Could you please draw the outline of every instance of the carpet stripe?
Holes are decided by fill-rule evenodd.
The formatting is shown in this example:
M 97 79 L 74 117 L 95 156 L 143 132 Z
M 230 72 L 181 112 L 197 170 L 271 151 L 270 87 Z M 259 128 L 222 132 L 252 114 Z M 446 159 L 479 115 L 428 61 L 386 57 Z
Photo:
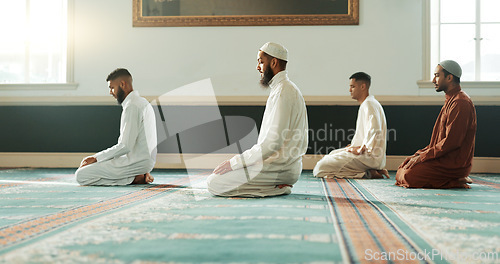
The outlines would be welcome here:
M 46 182 L 55 180 L 59 180 L 65 178 L 74 177 L 74 174 L 66 174 L 64 175 L 60 175 L 52 177 L 43 178 L 31 180 L 22 183 L 18 182 L 10 183 L 0 184 L 0 190 L 1 188 L 5 188 L 12 187 L 22 185 L 29 184 L 29 182 L 34 182 L 32 183 L 41 182 Z
M 324 191 L 330 210 L 332 218 L 335 231 L 339 244 L 341 250 L 342 258 L 345 263 L 353 263 L 353 255 L 352 248 L 347 246 L 347 234 L 344 229 L 339 220 L 341 220 L 341 216 L 338 207 L 336 204 L 330 189 L 327 186 L 324 179 L 322 179 L 322 183 Z
M 358 261 L 362 263 L 371 262 L 367 258 L 367 252 L 373 253 L 377 252 L 382 253 L 382 252 L 395 254 L 401 250 L 417 254 L 419 251 L 405 237 L 381 211 L 362 194 L 357 187 L 352 184 L 351 180 L 343 179 L 323 179 L 323 184 L 327 187 L 327 191 L 328 198 L 335 210 L 331 215 L 338 218 L 337 223 L 341 232 L 346 232 L 343 235 L 345 247 L 349 253 L 350 257 L 349 261 Z M 399 259 L 383 261 L 380 263 L 398 263 Z M 417 260 L 413 261 L 404 260 L 405 263 L 421 263 Z
M 394 235 L 398 237 L 400 242 L 404 243 L 411 252 L 416 253 L 421 253 L 423 257 L 425 252 L 430 251 L 428 247 L 425 247 L 427 251 L 422 250 L 410 237 L 410 236 L 403 232 L 401 228 L 387 215 L 381 207 L 377 205 L 369 198 L 365 194 L 362 190 L 369 192 L 369 191 L 365 189 L 355 180 L 348 180 L 355 190 L 356 189 L 359 195 L 362 196 L 365 201 L 370 204 L 375 211 L 379 215 L 379 219 L 383 219 L 387 227 L 391 229 Z M 425 259 L 420 262 L 425 263 L 433 263 L 433 261 L 429 259 Z M 371 195 L 372 199 L 376 200 L 377 204 L 385 204 L 378 201 L 377 199 L 372 193 Z M 391 208 L 387 205 L 384 207 L 392 212 L 393 212 Z M 415 234 L 412 235 L 416 236 L 421 240 L 421 237 Z M 400 220 L 401 220 L 399 216 L 394 216 Z M 398 250 L 399 245 L 397 245 L 396 250 Z M 373 227 L 376 228 L 376 225 Z M 404 262 L 407 263 L 407 261 Z
M 370 249 L 379 252 L 381 251 L 372 235 L 367 228 L 364 228 L 364 223 L 360 216 L 356 211 L 350 200 L 344 193 L 340 184 L 338 184 L 346 180 L 328 179 L 326 181 L 330 196 L 333 198 L 333 205 L 337 212 L 336 215 L 344 239 L 345 247 L 349 251 L 350 260 L 359 259 L 359 256 L 364 256 L 364 249 Z
M 482 185 L 490 187 L 497 189 L 500 189 L 500 184 L 495 182 L 487 181 L 483 179 L 478 179 L 474 177 L 473 179 L 473 183 Z
M 49 232 L 68 224 L 94 216 L 103 213 L 123 207 L 174 190 L 185 188 L 182 184 L 188 183 L 192 180 L 206 176 L 207 175 L 198 175 L 194 176 L 188 176 L 175 181 L 171 184 L 165 184 L 148 187 L 119 197 L 89 205 L 83 206 L 41 217 L 29 220 L 24 222 L 9 226 L 0 229 L 0 249 L 3 249 Z

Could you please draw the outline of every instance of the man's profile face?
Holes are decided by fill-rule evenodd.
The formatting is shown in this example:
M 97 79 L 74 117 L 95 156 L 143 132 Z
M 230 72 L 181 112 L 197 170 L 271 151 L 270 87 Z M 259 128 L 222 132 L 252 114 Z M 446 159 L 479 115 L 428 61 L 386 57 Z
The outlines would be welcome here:
M 263 51 L 259 51 L 258 56 L 258 60 L 257 69 L 260 73 L 261 75 L 260 84 L 264 87 L 268 87 L 271 80 L 274 76 L 270 65 L 271 63 L 272 58 L 266 55 Z
M 445 78 L 442 66 L 440 65 L 439 65 L 435 68 L 434 77 L 432 81 L 434 83 L 436 92 L 446 91 L 447 89 L 447 84 L 445 81 L 446 78 Z
M 351 79 L 350 80 L 350 87 L 349 91 L 352 99 L 357 100 L 360 98 L 364 83 L 359 81 L 355 81 L 357 80 L 353 78 Z
M 122 88 L 122 82 L 118 80 L 111 80 L 113 81 L 108 81 L 109 89 L 110 89 L 110 93 L 117 101 L 120 104 L 124 101 L 125 97 L 125 93 Z

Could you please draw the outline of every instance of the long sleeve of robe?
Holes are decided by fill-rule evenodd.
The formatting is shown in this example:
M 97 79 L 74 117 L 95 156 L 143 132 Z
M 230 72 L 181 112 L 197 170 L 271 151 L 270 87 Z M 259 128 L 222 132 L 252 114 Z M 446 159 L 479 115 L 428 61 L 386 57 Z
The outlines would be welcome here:
M 123 109 L 120 122 L 120 135 L 117 144 L 94 155 L 98 162 L 114 159 L 125 155 L 127 162 L 132 163 L 138 161 L 155 158 L 155 154 L 156 140 L 156 125 L 154 117 L 154 113 L 150 105 L 139 95 L 137 91 L 130 93 L 122 104 Z
M 146 99 L 140 97 L 137 91 L 132 91 L 125 99 L 122 103 L 122 113 L 120 123 L 120 134 L 117 144 L 107 149 L 93 155 L 97 160 L 97 162 L 80 168 L 76 171 L 77 181 L 83 185 L 123 185 L 130 184 L 133 180 L 135 176 L 149 172 L 153 169 L 155 163 L 157 139 L 156 130 L 156 122 L 153 109 Z
M 452 97 L 448 97 L 438 117 L 432 133 L 430 144 L 419 153 L 422 161 L 442 158 L 441 161 L 447 161 L 442 166 L 450 166 L 450 168 L 463 168 L 471 166 L 473 156 L 476 127 L 476 117 L 474 105 L 465 93 L 461 92 Z
M 367 166 L 374 169 L 381 169 L 385 167 L 386 159 L 386 141 L 387 127 L 385 115 L 383 108 L 373 95 L 369 95 L 360 106 L 356 123 L 356 131 L 352 141 L 351 142 L 351 146 L 356 147 L 366 146 L 366 155 L 359 155 L 358 158 Z
M 312 173 L 317 177 L 357 178 L 363 178 L 367 170 L 374 169 L 378 170 L 384 168 L 386 163 L 386 141 L 387 127 L 385 115 L 383 108 L 373 95 L 369 95 L 361 104 L 359 108 L 356 124 L 356 131 L 351 142 L 351 147 L 366 147 L 365 153 L 358 155 L 348 152 L 346 148 L 337 149 L 326 155 L 317 163 Z
M 287 167 L 297 162 L 301 162 L 302 156 L 306 153 L 308 142 L 308 127 L 306 110 L 304 101 L 302 95 L 293 83 L 289 81 L 286 72 L 282 71 L 275 76 L 270 84 L 271 93 L 267 101 L 257 143 L 253 147 L 234 157 L 230 160 L 232 169 L 235 170 L 261 163 L 271 164 L 280 170 L 287 170 Z
M 253 147 L 230 159 L 232 171 L 224 174 L 211 174 L 207 180 L 208 189 L 213 195 L 229 196 L 262 197 L 287 194 L 291 193 L 291 186 L 297 182 L 302 171 L 302 157 L 306 152 L 308 144 L 308 126 L 306 105 L 301 93 L 294 83 L 289 80 L 285 70 L 276 74 L 272 79 L 269 85 L 270 89 L 270 94 L 267 101 L 257 142 Z

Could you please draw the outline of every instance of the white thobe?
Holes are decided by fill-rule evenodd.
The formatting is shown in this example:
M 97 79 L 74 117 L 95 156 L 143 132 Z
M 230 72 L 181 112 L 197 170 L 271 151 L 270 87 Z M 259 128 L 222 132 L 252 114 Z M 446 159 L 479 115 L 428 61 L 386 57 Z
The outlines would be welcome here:
M 229 196 L 236 196 L 259 197 L 287 194 L 291 192 L 289 187 L 280 188 L 276 187 L 283 184 L 292 185 L 298 180 L 302 170 L 302 156 L 306 153 L 308 144 L 308 125 L 306 105 L 301 92 L 294 83 L 289 80 L 285 70 L 275 75 L 269 83 L 270 90 L 257 142 L 253 147 L 230 159 L 232 171 L 221 175 L 215 174 L 210 175 L 207 181 L 209 191 L 214 195 Z
M 78 169 L 75 174 L 77 181 L 82 185 L 125 185 L 129 184 L 134 180 L 135 176 L 150 172 L 153 168 L 155 163 L 157 140 L 155 115 L 152 107 L 147 100 L 140 96 L 137 91 L 131 91 L 122 103 L 122 111 L 120 125 L 120 134 L 117 144 L 92 156 L 97 159 L 97 162 Z
M 353 138 L 351 142 L 351 147 L 360 147 L 365 146 L 366 150 L 364 154 L 358 155 L 348 152 L 346 148 L 334 150 L 319 161 L 313 170 L 313 174 L 317 177 L 357 178 L 362 178 L 368 170 L 373 169 L 379 170 L 385 168 L 386 158 L 386 137 L 387 131 L 385 113 L 380 103 L 372 96 L 368 96 L 362 103 L 359 108 L 356 124 L 356 130 Z

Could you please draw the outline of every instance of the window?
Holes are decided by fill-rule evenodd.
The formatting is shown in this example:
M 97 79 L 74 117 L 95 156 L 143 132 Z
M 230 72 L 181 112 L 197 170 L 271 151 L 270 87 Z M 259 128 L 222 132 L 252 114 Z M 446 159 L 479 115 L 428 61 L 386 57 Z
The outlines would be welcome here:
M 496 82 L 500 81 L 500 16 L 497 11 L 500 10 L 500 0 L 430 0 L 430 55 L 429 68 L 431 76 L 436 65 L 442 60 L 451 59 L 456 61 L 462 66 L 463 74 L 461 80 L 466 81 L 483 81 Z
M 0 84 L 59 84 L 71 82 L 71 72 L 68 72 L 68 0 L 22 0 L 10 1 L 0 0 L 0 34 L 3 38 L 0 42 Z

